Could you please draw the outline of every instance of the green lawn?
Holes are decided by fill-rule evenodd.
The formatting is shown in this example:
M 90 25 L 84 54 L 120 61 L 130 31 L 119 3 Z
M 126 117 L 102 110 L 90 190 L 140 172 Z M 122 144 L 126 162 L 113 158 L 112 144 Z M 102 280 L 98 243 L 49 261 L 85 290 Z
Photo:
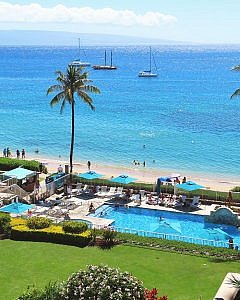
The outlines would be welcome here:
M 9 300 L 16 299 L 28 286 L 33 284 L 38 287 L 43 286 L 49 281 L 64 280 L 73 272 L 84 268 L 89 264 L 106 264 L 113 267 L 118 267 L 123 271 L 128 271 L 144 282 L 144 286 L 149 288 L 158 287 L 160 295 L 165 294 L 169 295 L 169 300 L 198 300 L 201 295 L 203 300 L 208 300 L 213 298 L 222 280 L 227 272 L 239 272 L 239 262 L 216 262 L 209 259 L 154 250 L 127 246 L 117 246 L 110 250 L 102 250 L 96 247 L 84 248 L 79 248 L 70 246 L 42 243 L 24 242 L 20 242 L 8 240 L 0 240 L 0 299 Z

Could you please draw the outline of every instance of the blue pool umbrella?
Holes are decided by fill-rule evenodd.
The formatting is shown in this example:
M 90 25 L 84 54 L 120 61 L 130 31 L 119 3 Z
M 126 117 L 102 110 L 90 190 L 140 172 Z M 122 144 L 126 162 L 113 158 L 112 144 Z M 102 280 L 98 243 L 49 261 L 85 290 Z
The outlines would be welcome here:
M 196 183 L 192 181 L 187 181 L 187 182 L 180 184 L 177 185 L 177 188 L 183 189 L 187 191 L 192 191 L 200 189 L 204 189 L 205 187 Z
M 158 179 L 162 182 L 172 182 L 172 178 L 168 176 L 163 176 L 165 177 L 161 177 Z
M 134 181 L 136 181 L 136 179 L 131 177 L 127 175 L 119 175 L 119 176 L 114 178 L 109 181 L 122 184 L 128 184 Z
M 88 172 L 80 174 L 77 176 L 85 179 L 87 179 L 91 180 L 92 179 L 96 179 L 101 177 L 104 176 L 93 171 L 88 171 Z

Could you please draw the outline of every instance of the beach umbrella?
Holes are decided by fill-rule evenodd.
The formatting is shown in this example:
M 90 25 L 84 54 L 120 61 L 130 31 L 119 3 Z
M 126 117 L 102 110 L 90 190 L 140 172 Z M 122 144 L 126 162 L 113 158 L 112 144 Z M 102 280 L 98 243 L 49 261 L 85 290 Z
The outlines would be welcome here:
M 134 181 L 136 181 L 136 179 L 131 177 L 127 175 L 119 175 L 119 176 L 114 178 L 109 181 L 122 184 L 128 184 Z
M 204 189 L 205 187 L 196 183 L 192 181 L 187 181 L 187 182 L 180 184 L 177 185 L 177 189 L 178 188 L 188 191 L 192 191 L 200 189 Z
M 158 179 L 162 182 L 172 182 L 172 178 L 168 176 L 163 176 L 165 177 L 161 177 Z
M 79 177 L 90 180 L 100 178 L 104 175 L 102 175 L 97 173 L 93 171 L 88 171 L 88 172 L 80 174 L 77 176 Z

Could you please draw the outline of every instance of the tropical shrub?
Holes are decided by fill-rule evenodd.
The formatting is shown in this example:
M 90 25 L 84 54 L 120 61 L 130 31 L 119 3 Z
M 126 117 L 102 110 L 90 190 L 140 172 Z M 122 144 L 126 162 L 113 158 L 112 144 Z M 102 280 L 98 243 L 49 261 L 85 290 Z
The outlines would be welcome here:
M 40 229 L 47 228 L 52 224 L 52 220 L 49 219 L 44 217 L 32 217 L 28 219 L 27 220 L 26 224 L 28 228 L 33 229 Z
M 82 222 L 66 221 L 64 223 L 63 221 L 62 227 L 64 232 L 67 233 L 73 233 L 78 234 L 83 232 L 87 230 L 88 229 L 88 225 L 86 223 Z
M 9 214 L 2 212 L 0 212 L 0 234 L 9 234 L 11 227 L 10 222 L 11 224 L 11 218 Z
M 128 300 L 138 300 L 145 299 L 143 284 L 137 279 L 127 272 L 122 273 L 119 269 L 114 269 L 107 266 L 88 266 L 87 270 L 82 270 L 78 272 L 73 274 L 68 280 L 62 291 L 62 299 L 80 300 L 95 299 L 101 300 L 112 299 L 118 300 L 123 299 Z
M 114 243 L 114 239 L 116 238 L 117 234 L 117 232 L 113 230 L 106 228 L 108 229 L 104 229 L 100 231 L 101 235 L 102 236 L 106 247 L 111 247 Z

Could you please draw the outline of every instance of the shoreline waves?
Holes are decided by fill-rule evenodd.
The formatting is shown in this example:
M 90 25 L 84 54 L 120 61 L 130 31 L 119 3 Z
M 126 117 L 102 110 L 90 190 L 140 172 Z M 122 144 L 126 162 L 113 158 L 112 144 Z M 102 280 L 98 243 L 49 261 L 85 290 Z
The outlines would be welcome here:
M 191 180 L 196 182 L 204 186 L 208 189 L 227 192 L 231 189 L 236 186 L 240 186 L 240 182 L 239 182 L 232 176 L 221 176 L 217 174 L 203 173 L 199 173 L 196 171 L 190 171 L 186 173 L 182 173 L 181 170 L 166 169 L 160 168 L 155 168 L 155 169 L 147 167 L 131 165 L 129 166 L 108 164 L 104 163 L 91 161 L 91 170 L 92 170 L 103 175 L 103 178 L 109 179 L 113 176 L 117 176 L 121 174 L 125 174 L 137 179 L 136 183 L 137 182 L 150 183 L 156 183 L 157 178 L 170 175 L 173 173 L 178 173 L 181 175 L 180 179 L 186 176 L 187 180 Z M 33 159 L 41 162 L 47 166 L 48 172 L 57 172 L 58 165 L 62 165 L 64 167 L 65 164 L 69 164 L 68 160 L 61 158 L 52 158 L 39 155 L 30 155 L 25 159 Z M 76 158 L 73 163 L 73 173 L 83 173 L 88 170 L 87 161 L 80 161 Z

